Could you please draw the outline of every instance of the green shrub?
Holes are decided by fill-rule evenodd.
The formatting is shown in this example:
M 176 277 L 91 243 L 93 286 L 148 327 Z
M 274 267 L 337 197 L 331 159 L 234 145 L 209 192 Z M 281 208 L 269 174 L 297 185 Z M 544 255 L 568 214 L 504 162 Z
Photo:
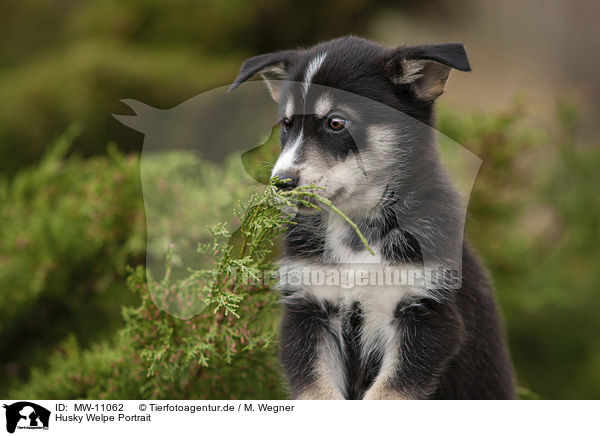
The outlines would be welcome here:
M 39 352 L 48 358 L 28 359 L 36 351 L 11 328 L 8 343 L 17 353 L 1 361 L 34 366 L 26 381 L 4 391 L 14 397 L 47 398 L 281 398 L 286 396 L 276 357 L 278 315 L 277 294 L 268 287 L 217 288 L 204 312 L 184 321 L 159 310 L 153 299 L 174 286 L 185 287 L 185 277 L 156 278 L 148 284 L 143 268 L 131 269 L 128 286 L 135 292 L 123 294 L 124 280 L 120 273 L 126 263 L 141 264 L 140 259 L 111 245 L 114 258 L 93 250 L 101 240 L 113 245 L 125 224 L 110 215 L 96 242 L 84 247 L 69 232 L 85 231 L 90 225 L 85 215 L 74 214 L 66 204 L 79 204 L 77 210 L 104 209 L 109 196 L 115 195 L 113 212 L 123 208 L 129 198 L 141 214 L 137 160 L 113 153 L 109 159 L 55 159 L 2 184 L 2 242 L 0 269 L 1 298 L 20 300 L 23 313 L 34 312 L 27 303 L 58 291 L 59 301 L 96 279 L 73 277 L 71 282 L 54 290 L 46 280 L 38 292 L 30 290 L 39 260 L 37 250 L 17 250 L 18 226 L 37 236 L 35 245 L 50 247 L 67 268 L 82 256 L 80 268 L 87 270 L 92 263 L 111 277 L 105 292 L 118 294 L 127 301 L 92 299 L 84 307 L 78 299 L 70 316 L 59 322 L 65 327 Z M 532 128 L 519 108 L 495 115 L 458 116 L 444 109 L 440 115 L 441 130 L 485 159 L 472 194 L 467 223 L 467 231 L 493 274 L 523 397 L 562 398 L 595 398 L 600 391 L 597 299 L 600 205 L 594 191 L 599 179 L 600 154 L 598 148 L 581 146 L 574 141 L 571 109 L 564 105 L 553 129 Z M 182 168 L 192 163 L 183 156 L 174 155 L 149 161 L 148 171 L 172 174 L 168 179 L 173 192 L 197 200 L 175 228 L 182 234 L 193 229 L 195 240 L 208 244 L 214 239 L 204 226 L 193 226 L 193 216 L 202 216 L 202 222 L 227 222 L 231 231 L 241 224 L 230 214 L 233 200 L 252 193 L 251 185 L 240 185 L 241 160 L 235 156 L 223 166 L 199 162 L 207 176 L 197 188 L 184 183 Z M 82 335 L 80 319 L 88 314 L 84 308 L 113 310 L 123 303 L 123 327 L 100 330 L 94 339 Z M 33 225 L 42 212 L 50 221 L 72 216 L 72 224 L 58 226 L 66 236 L 62 244 L 43 242 L 46 234 Z M 244 156 L 244 166 L 259 179 L 264 178 L 262 162 L 272 156 L 272 142 Z M 109 175 L 126 166 L 130 197 L 121 198 Z M 242 227 L 226 245 L 210 246 L 222 254 L 230 248 L 239 254 L 244 238 Z M 106 197 L 90 196 L 80 184 L 106 187 Z M 13 280 L 25 290 L 21 298 L 4 289 Z M 63 179 L 70 182 L 68 189 L 59 184 L 63 172 L 81 180 Z M 3 323 L 20 325 L 14 315 L 6 316 Z M 129 246 L 139 246 L 141 228 L 134 239 Z M 208 202 L 215 206 L 208 211 L 202 207 Z M 217 234 L 229 239 L 221 227 Z M 53 188 L 62 195 L 50 196 Z M 54 204 L 41 201 L 53 197 Z
M 283 392 L 276 355 L 276 333 L 279 314 L 277 293 L 271 275 L 263 279 L 262 273 L 274 270 L 271 252 L 284 224 L 290 223 L 290 217 L 282 213 L 282 206 L 292 207 L 292 201 L 310 205 L 308 198 L 316 198 L 336 212 L 347 218 L 324 198 L 306 188 L 280 194 L 271 182 L 263 192 L 252 194 L 236 211 L 239 227 L 237 241 L 224 222 L 209 228 L 211 239 L 197 247 L 209 260 L 202 269 L 191 269 L 186 277 L 176 278 L 172 275 L 173 261 L 177 247 L 172 245 L 167 255 L 164 277 L 155 279 L 146 275 L 144 269 L 139 267 L 129 275 L 129 288 L 141 296 L 141 305 L 124 309 L 125 326 L 115 340 L 81 351 L 73 337 L 64 343 L 50 361 L 50 374 L 43 383 L 36 383 L 40 369 L 33 370 L 32 381 L 16 391 L 35 398 L 58 396 L 75 397 L 96 395 L 101 398 L 185 398 L 191 396 L 198 398 L 283 398 Z M 201 189 L 214 196 L 216 192 L 209 186 L 188 186 L 181 171 L 194 159 L 181 154 L 148 156 L 144 163 L 145 181 L 159 185 L 167 198 L 185 197 L 184 191 L 191 189 L 197 202 L 195 207 L 202 209 Z M 227 172 L 221 177 L 214 177 L 212 184 L 229 186 Z M 67 378 L 58 391 L 53 388 L 55 380 Z M 173 214 L 170 218 L 180 223 L 182 214 Z M 194 306 L 200 297 L 203 307 Z M 160 162 L 160 168 L 152 168 L 154 162 Z M 210 171 L 210 164 L 203 164 L 205 170 Z M 132 385 L 132 380 L 137 380 L 137 390 Z M 154 171 L 161 176 L 148 177 Z M 146 185 L 145 194 L 153 190 Z
M 10 182 L 5 179 L 0 182 L 0 355 L 2 378 L 17 383 L 19 376 L 26 376 L 29 366 L 43 363 L 56 343 L 73 331 L 84 345 L 112 333 L 121 322 L 118 315 L 120 305 L 134 301 L 124 282 L 127 262 L 141 262 L 145 247 L 144 219 L 139 184 L 139 159 L 135 156 L 126 157 L 112 150 L 109 158 L 84 160 L 74 157 L 68 160 L 62 159 L 75 133 L 71 128 L 46 154 L 39 166 L 22 172 Z M 2 383 L 1 394 L 10 384 Z

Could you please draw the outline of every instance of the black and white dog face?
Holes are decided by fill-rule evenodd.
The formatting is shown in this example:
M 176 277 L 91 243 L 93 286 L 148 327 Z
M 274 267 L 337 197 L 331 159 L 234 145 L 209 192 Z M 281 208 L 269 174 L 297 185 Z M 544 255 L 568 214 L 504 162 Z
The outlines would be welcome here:
M 272 176 L 287 181 L 281 184 L 282 189 L 314 184 L 325 189 L 319 192 L 347 212 L 368 212 L 381 200 L 386 188 L 386 180 L 391 177 L 409 187 L 412 174 L 423 174 L 433 154 L 428 148 L 431 131 L 433 102 L 442 93 L 451 68 L 466 71 L 470 69 L 462 44 L 447 44 L 389 49 L 356 37 L 347 37 L 320 44 L 310 49 L 285 51 L 257 56 L 246 61 L 231 89 L 259 73 L 266 82 L 272 96 L 279 104 L 282 152 L 273 169 Z

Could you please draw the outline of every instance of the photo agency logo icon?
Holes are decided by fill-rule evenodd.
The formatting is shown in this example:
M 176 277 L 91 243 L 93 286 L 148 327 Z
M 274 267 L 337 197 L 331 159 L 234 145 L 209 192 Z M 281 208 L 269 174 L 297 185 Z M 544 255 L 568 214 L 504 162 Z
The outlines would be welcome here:
M 315 193 L 346 214 L 368 242 L 379 249 L 379 255 L 369 252 L 357 233 L 324 202 L 318 215 L 312 210 L 287 210 L 282 203 L 281 207 L 301 233 L 308 229 L 320 229 L 325 221 L 330 232 L 324 236 L 333 241 L 323 253 L 323 263 L 331 262 L 356 270 L 363 268 L 383 270 L 394 265 L 400 277 L 405 263 L 418 263 L 424 287 L 436 293 L 442 276 L 444 288 L 460 288 L 462 281 L 462 254 L 466 206 L 482 160 L 467 149 L 411 115 L 372 99 L 340 89 L 311 83 L 311 100 L 302 99 L 306 83 L 286 81 L 291 103 L 279 107 L 262 82 L 248 82 L 232 93 L 225 87 L 209 90 L 168 109 L 158 109 L 136 100 L 121 100 L 134 114 L 113 116 L 124 125 L 144 134 L 140 168 L 147 232 L 146 271 L 151 299 L 160 309 L 184 320 L 203 312 L 209 299 L 205 297 L 216 283 L 215 277 L 206 266 L 207 252 L 199 250 L 199 243 L 213 238 L 202 231 L 221 222 L 229 225 L 226 231 L 218 230 L 216 236 L 232 240 L 231 247 L 242 237 L 238 233 L 241 220 L 231 212 L 276 176 L 286 179 L 287 167 L 295 168 L 298 188 L 313 187 Z M 324 116 L 335 105 L 349 114 L 341 134 L 321 134 Z M 282 137 L 283 121 L 294 118 L 300 120 L 293 135 Z M 199 272 L 190 280 L 190 270 Z
M 10 433 L 14 433 L 16 429 L 26 429 L 30 430 L 41 429 L 47 430 L 49 426 L 49 421 L 51 412 L 45 408 L 32 402 L 21 401 L 8 405 L 4 405 L 6 417 L 6 430 Z

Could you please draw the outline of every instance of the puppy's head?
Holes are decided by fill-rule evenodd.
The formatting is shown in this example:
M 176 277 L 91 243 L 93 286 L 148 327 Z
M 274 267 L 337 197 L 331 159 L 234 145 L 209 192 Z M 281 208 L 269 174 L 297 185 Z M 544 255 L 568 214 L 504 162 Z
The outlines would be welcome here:
M 433 102 L 442 93 L 451 68 L 468 72 L 470 68 L 463 44 L 446 44 L 389 49 L 356 37 L 346 37 L 320 44 L 309 49 L 284 51 L 260 55 L 246 60 L 230 89 L 257 75 L 264 79 L 273 98 L 279 105 L 282 151 L 272 171 L 272 176 L 284 181 L 280 187 L 285 189 L 312 184 L 324 188 L 320 193 L 347 211 L 370 210 L 381 200 L 390 176 L 399 181 L 425 169 L 429 149 Z

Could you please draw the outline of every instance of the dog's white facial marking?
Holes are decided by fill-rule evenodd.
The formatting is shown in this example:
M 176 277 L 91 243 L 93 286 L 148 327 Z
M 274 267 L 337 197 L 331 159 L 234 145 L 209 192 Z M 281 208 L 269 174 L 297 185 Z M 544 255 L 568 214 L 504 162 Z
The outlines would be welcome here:
M 309 88 L 311 83 L 314 76 L 318 70 L 322 65 L 327 55 L 327 52 L 322 52 L 316 56 L 309 62 L 305 72 L 304 78 L 303 85 L 304 96 L 306 97 Z
M 293 117 L 294 113 L 294 101 L 293 97 L 290 96 L 287 101 L 286 103 L 285 110 L 285 117 L 289 119 L 291 119 Z
M 272 178 L 282 173 L 284 173 L 293 167 L 297 152 L 303 141 L 303 132 L 301 129 L 298 135 L 294 140 L 293 143 L 287 146 L 280 155 L 275 164 L 272 171 Z
M 322 94 L 317 100 L 314 108 L 314 112 L 317 117 L 322 118 L 326 116 L 330 112 L 333 107 L 333 99 L 328 94 Z

